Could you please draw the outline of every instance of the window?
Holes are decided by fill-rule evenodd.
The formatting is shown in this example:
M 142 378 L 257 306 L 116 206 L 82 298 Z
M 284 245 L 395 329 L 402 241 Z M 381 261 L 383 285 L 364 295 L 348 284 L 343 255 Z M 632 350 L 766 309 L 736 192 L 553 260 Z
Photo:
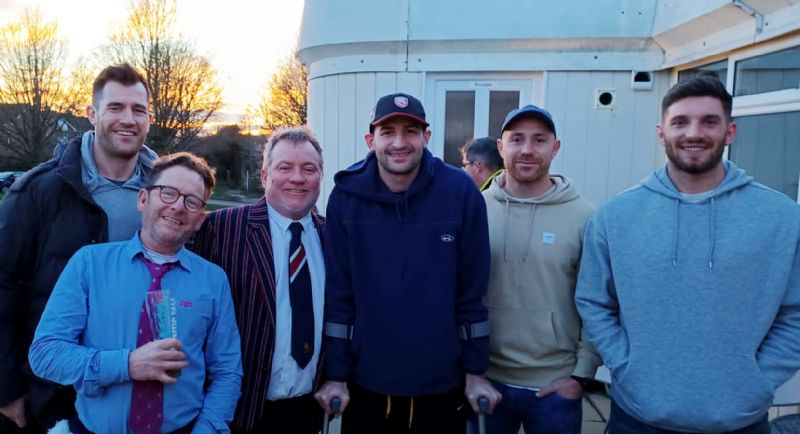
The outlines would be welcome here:
M 769 187 L 782 192 L 794 199 L 798 200 L 798 181 L 800 177 L 800 111 L 737 117 L 737 137 L 729 150 L 729 158 L 742 168 L 757 181 Z
M 442 77 L 431 77 L 434 93 L 433 125 L 441 125 L 445 128 L 433 128 L 432 144 L 430 148 L 434 155 L 441 156 L 446 163 L 460 168 L 462 160 L 459 150 L 469 139 L 488 136 L 496 137 L 508 112 L 532 101 L 531 95 L 536 82 L 541 84 L 541 74 L 534 74 L 533 80 L 516 78 L 485 80 L 462 78 L 442 79 Z
M 799 182 L 800 178 L 800 36 L 770 43 L 764 43 L 734 51 L 724 60 L 676 72 L 679 81 L 700 73 L 714 74 L 722 81 L 733 96 L 733 116 L 737 124 L 737 137 L 727 151 L 727 158 L 743 169 L 757 181 L 800 202 Z
M 474 117 L 475 91 L 446 91 L 444 154 L 444 161 L 459 168 L 462 160 L 459 148 L 473 137 L 474 125 L 475 121 Z
M 728 58 L 714 63 L 704 65 L 690 69 L 679 71 L 678 76 L 678 81 L 682 81 L 699 74 L 710 75 L 719 79 L 722 83 L 727 85 Z
M 800 46 L 750 58 L 736 62 L 734 84 L 734 96 L 741 96 L 758 94 L 787 89 L 795 89 L 800 88 Z

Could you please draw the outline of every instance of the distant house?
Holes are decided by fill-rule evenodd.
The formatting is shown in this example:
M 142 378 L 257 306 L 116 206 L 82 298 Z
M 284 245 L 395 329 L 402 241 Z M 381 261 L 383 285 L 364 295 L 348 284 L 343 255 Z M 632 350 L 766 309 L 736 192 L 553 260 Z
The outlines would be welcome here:
M 73 115 L 66 113 L 57 114 L 56 121 L 56 132 L 51 139 L 51 143 L 46 144 L 46 149 L 54 150 L 60 144 L 65 143 L 77 136 L 82 135 L 85 131 L 93 129 L 93 127 L 87 118 Z M 11 125 L 19 122 L 22 118 L 25 106 L 18 104 L 0 104 L 0 167 L 4 167 L 2 158 L 8 154 L 7 147 L 11 146 L 12 140 L 8 132 L 14 129 Z M 51 154 L 49 152 L 41 158 L 48 158 Z M 30 167 L 20 167 L 20 169 L 27 169 Z
M 597 204 L 633 184 L 664 162 L 664 153 L 655 136 L 655 126 L 660 120 L 660 99 L 679 78 L 703 70 L 718 74 L 734 96 L 734 112 L 741 134 L 726 156 L 765 183 L 797 199 L 800 174 L 800 0 L 573 0 L 565 3 L 536 0 L 341 0 L 306 0 L 298 54 L 309 69 L 308 121 L 324 145 L 325 174 L 321 207 L 332 187 L 335 172 L 364 157 L 367 149 L 363 139 L 376 98 L 393 91 L 404 91 L 418 96 L 426 106 L 433 134 L 429 149 L 448 163 L 460 165 L 457 148 L 472 136 L 497 135 L 505 113 L 528 102 L 543 106 L 552 111 L 563 146 L 552 168 L 574 179 L 584 195 Z

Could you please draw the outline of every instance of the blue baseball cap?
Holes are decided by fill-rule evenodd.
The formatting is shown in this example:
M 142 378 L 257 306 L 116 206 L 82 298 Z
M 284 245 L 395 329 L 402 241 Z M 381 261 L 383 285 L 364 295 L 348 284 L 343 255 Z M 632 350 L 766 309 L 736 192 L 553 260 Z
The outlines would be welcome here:
M 556 135 L 556 129 L 551 114 L 546 110 L 534 105 L 526 105 L 526 106 L 513 110 L 507 114 L 501 129 L 501 135 L 509 126 L 509 125 L 520 118 L 529 117 L 537 119 L 543 122 L 554 135 Z

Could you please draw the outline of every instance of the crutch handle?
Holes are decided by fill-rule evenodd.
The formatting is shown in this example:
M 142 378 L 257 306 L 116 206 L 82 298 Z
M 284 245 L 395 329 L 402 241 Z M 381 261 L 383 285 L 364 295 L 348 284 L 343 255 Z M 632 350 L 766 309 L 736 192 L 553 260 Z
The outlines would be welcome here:
M 339 413 L 341 406 L 341 399 L 337 396 L 330 398 L 329 406 L 331 411 L 330 415 L 325 413 L 322 434 L 329 434 L 330 424 L 333 419 L 335 415 Z
M 485 416 L 488 412 L 489 408 L 489 399 L 485 396 L 479 396 L 477 402 L 479 411 L 478 412 L 478 428 L 479 434 L 486 434 L 485 421 Z
M 341 399 L 337 396 L 334 397 L 330 399 L 330 406 L 331 414 L 335 415 L 339 413 L 340 412 L 341 404 Z
M 489 399 L 485 396 L 480 396 L 477 401 L 480 415 L 481 414 L 485 414 L 488 412 L 489 406 Z

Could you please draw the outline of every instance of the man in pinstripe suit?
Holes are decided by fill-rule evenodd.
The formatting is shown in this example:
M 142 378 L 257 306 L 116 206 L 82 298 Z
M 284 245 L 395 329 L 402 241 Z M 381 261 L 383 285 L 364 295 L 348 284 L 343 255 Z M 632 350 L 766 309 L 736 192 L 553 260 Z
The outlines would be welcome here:
M 195 241 L 196 253 L 223 267 L 230 281 L 237 320 L 242 340 L 242 358 L 244 373 L 241 396 L 232 427 L 233 433 L 318 433 L 322 422 L 322 410 L 311 395 L 318 382 L 325 274 L 320 234 L 323 219 L 310 211 L 319 195 L 323 161 L 320 143 L 306 126 L 276 129 L 265 146 L 261 177 L 265 192 L 264 197 L 255 204 L 215 211 L 209 214 Z M 310 284 L 300 285 L 296 276 L 304 274 L 303 266 L 308 269 Z M 310 297 L 298 297 L 298 286 L 310 286 Z M 295 341 L 299 329 L 305 333 L 305 341 Z

